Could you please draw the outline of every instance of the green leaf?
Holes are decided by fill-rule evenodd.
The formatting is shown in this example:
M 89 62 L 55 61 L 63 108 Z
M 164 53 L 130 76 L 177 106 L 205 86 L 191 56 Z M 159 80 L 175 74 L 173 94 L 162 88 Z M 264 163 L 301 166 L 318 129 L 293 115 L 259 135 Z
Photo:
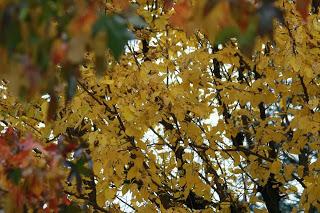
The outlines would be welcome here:
M 82 157 L 76 162 L 75 167 L 75 168 L 79 174 L 82 174 L 87 177 L 90 177 L 91 173 L 91 170 L 86 167 L 85 166 L 85 162 L 86 164 L 88 160 L 83 157 Z
M 128 18 L 128 22 L 134 26 L 139 28 L 143 28 L 147 26 L 146 22 L 139 16 L 135 14 L 131 15 Z
M 14 15 L 18 12 L 19 12 L 17 7 L 13 5 L 14 6 L 11 5 L 4 9 L 4 10 L 0 15 L 1 15 L 0 20 L 0 32 L 1 30 L 0 37 L 0 45 L 2 45 L 8 50 L 11 55 L 21 41 L 21 35 L 20 24 L 18 18 Z
M 76 92 L 77 86 L 77 81 L 76 76 L 72 75 L 70 75 L 68 79 L 68 83 L 66 91 L 67 102 L 68 101 L 72 100 L 72 99 Z
M 105 57 L 100 56 L 96 56 L 96 69 L 98 76 L 102 76 L 107 66 Z
M 225 43 L 227 41 L 231 38 L 238 38 L 240 34 L 240 33 L 239 29 L 235 27 L 227 27 L 223 29 L 218 33 L 218 34 L 215 41 L 216 45 Z
M 239 37 L 239 44 L 240 50 L 248 55 L 251 54 L 251 53 L 253 49 L 255 44 L 255 40 L 257 36 L 257 24 L 255 20 L 253 19 L 252 19 L 249 24 L 248 28 L 247 28 L 246 32 Z
M 96 22 L 93 26 L 92 29 L 93 36 L 96 36 L 98 32 L 102 31 L 106 32 L 107 46 L 111 51 L 116 60 L 120 60 L 119 59 L 124 50 L 125 45 L 126 45 L 129 40 L 134 39 L 134 34 L 127 29 L 127 25 L 124 19 L 121 17 L 117 15 L 109 16 L 102 15 Z
M 17 185 L 17 183 L 18 185 L 22 176 L 22 172 L 20 168 L 13 168 L 15 169 L 11 169 L 8 173 L 8 179 L 13 183 Z
M 68 206 L 66 205 L 64 205 L 60 207 L 60 211 L 58 212 L 63 213 L 67 213 L 80 212 L 84 212 L 77 204 L 73 202 L 72 204 Z
M 29 13 L 30 12 L 29 7 L 22 7 L 19 14 L 19 18 L 21 21 L 25 21 L 26 20 Z

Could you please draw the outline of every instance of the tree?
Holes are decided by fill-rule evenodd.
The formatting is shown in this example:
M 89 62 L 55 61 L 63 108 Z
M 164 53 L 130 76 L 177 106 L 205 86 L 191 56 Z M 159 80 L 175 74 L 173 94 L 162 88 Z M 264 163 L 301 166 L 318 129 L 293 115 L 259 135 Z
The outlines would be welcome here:
M 0 173 L 0 206 L 9 212 L 26 210 L 51 211 L 94 211 L 98 212 L 139 211 L 189 212 L 195 210 L 225 212 L 277 212 L 296 211 L 316 212 L 320 208 L 319 181 L 320 86 L 319 40 L 320 36 L 319 1 L 262 0 L 258 1 L 206 0 L 194 1 L 190 0 L 84 1 L 35 1 L 2 1 L 0 14 L 1 26 L 0 45 L 2 82 L 0 107 L 3 130 L 0 139 L 1 160 Z

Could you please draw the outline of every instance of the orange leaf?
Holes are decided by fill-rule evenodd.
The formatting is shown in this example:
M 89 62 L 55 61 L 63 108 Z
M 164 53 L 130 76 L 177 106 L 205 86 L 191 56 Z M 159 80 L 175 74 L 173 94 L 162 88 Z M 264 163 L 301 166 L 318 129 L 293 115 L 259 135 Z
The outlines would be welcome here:
M 96 21 L 97 17 L 96 10 L 93 6 L 89 6 L 80 16 L 75 17 L 71 22 L 69 28 L 70 32 L 74 35 L 78 33 L 89 33 L 93 24 Z
M 172 25 L 176 27 L 181 27 L 181 28 L 185 27 L 185 26 L 192 15 L 192 13 L 191 2 L 188 0 L 182 0 L 174 6 L 175 13 L 170 17 L 170 20 L 169 20 Z
M 21 212 L 18 210 L 21 210 L 25 201 L 24 193 L 21 191 L 20 187 L 13 186 L 10 190 L 10 193 L 15 206 L 15 211 Z

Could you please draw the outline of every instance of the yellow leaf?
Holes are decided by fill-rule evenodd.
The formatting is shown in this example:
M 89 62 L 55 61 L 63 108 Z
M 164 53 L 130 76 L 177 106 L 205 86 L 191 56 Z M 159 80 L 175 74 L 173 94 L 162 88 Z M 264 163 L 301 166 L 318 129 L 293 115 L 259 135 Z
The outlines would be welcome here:
M 281 162 L 277 160 L 278 161 L 274 161 L 271 165 L 270 168 L 270 172 L 274 174 L 278 174 L 281 168 Z
M 289 180 L 290 180 L 292 176 L 291 176 L 295 168 L 295 166 L 291 164 L 287 165 L 284 167 L 284 174 L 286 179 Z
M 308 104 L 310 109 L 313 109 L 317 107 L 319 103 L 319 99 L 318 98 L 314 98 L 316 99 L 309 100 Z
M 125 107 L 123 107 L 122 110 L 122 114 L 127 121 L 133 121 L 135 117 L 134 111 L 129 107 L 127 106 Z
M 46 101 L 44 101 L 41 106 L 42 115 L 42 119 L 45 121 L 47 117 L 49 105 L 50 104 Z
M 104 79 L 103 82 L 104 83 L 108 85 L 114 84 L 114 80 L 108 79 Z
M 232 155 L 234 159 L 234 165 L 235 167 L 239 165 L 240 163 L 240 155 L 237 153 L 236 153 Z
M 312 20 L 313 27 L 316 31 L 320 31 L 320 21 L 318 17 L 314 17 L 313 22 Z
M 98 202 L 99 206 L 103 206 L 101 207 L 105 206 L 106 198 L 105 197 L 105 193 L 98 193 L 97 196 L 97 204 Z
M 113 200 L 117 192 L 117 189 L 113 188 L 109 188 L 105 190 L 104 194 L 104 198 L 107 200 Z
M 299 71 L 301 67 L 301 61 L 299 57 L 297 57 L 293 56 L 289 58 L 289 62 L 291 66 L 295 72 L 299 72 Z
M 129 180 L 134 178 L 134 176 L 135 178 L 138 172 L 138 170 L 135 166 L 133 167 L 129 170 L 129 171 L 127 175 L 127 177 Z

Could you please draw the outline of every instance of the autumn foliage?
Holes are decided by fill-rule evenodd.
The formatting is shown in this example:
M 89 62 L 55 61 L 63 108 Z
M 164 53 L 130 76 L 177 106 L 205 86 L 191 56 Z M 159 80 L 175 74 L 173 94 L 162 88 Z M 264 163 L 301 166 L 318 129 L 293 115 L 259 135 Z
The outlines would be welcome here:
M 320 148 L 320 28 L 319 0 L 136 0 L 24 1 L 2 0 L 0 4 L 0 127 L 0 210 L 7 212 L 191 212 L 318 212 L 320 208 L 319 152 Z
M 1 155 L 0 159 L 1 165 L 0 169 L 1 173 L 1 196 L 0 201 L 3 201 L 5 210 L 20 212 L 22 208 L 43 209 L 44 211 L 48 208 L 57 211 L 59 203 L 60 204 L 68 203 L 66 195 L 63 194 L 62 188 L 63 174 L 61 168 L 62 157 L 57 151 L 57 149 L 51 149 L 52 145 L 44 147 L 35 141 L 30 135 L 22 138 L 16 130 L 10 127 L 0 136 L 0 147 Z M 45 203 L 47 207 L 44 207 Z

